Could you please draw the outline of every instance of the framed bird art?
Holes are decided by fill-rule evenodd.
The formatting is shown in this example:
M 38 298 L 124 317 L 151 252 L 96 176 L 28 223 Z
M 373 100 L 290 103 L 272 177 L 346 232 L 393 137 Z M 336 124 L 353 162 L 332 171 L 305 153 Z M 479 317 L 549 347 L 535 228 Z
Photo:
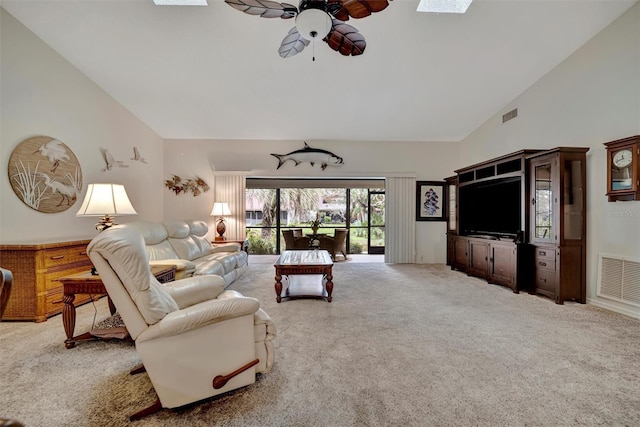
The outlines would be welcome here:
M 9 181 L 16 196 L 29 207 L 42 213 L 55 213 L 65 211 L 75 204 L 82 189 L 82 172 L 79 162 L 72 150 L 60 140 L 47 136 L 36 136 L 27 139 L 18 144 L 10 156 L 8 168 Z

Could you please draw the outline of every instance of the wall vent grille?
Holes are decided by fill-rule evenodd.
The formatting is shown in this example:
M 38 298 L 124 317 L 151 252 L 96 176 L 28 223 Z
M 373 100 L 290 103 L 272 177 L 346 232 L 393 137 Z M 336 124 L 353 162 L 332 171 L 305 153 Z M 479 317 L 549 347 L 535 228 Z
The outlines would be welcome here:
M 504 123 L 518 116 L 518 112 L 517 108 L 516 108 L 507 113 L 502 116 L 502 119 L 503 123 Z
M 603 254 L 599 254 L 597 295 L 603 297 L 640 307 L 640 260 L 633 260 L 623 257 Z

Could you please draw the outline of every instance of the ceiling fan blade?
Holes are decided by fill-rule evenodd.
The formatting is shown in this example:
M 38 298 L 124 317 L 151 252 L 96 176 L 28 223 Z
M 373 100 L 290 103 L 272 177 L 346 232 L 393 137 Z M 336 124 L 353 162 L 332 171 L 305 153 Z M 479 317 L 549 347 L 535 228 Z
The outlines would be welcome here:
M 332 29 L 324 39 L 332 49 L 346 56 L 354 56 L 361 55 L 364 51 L 366 47 L 366 42 L 364 38 L 357 29 L 337 19 L 332 19 Z
M 251 15 L 257 15 L 264 18 L 276 18 L 289 19 L 295 17 L 298 12 L 297 8 L 293 5 L 286 3 L 280 3 L 269 0 L 225 0 L 226 3 L 236 9 Z
M 279 55 L 283 58 L 288 58 L 293 56 L 297 54 L 302 51 L 305 47 L 309 45 L 310 41 L 301 36 L 296 27 L 293 27 L 288 33 L 288 34 L 283 40 L 278 51 Z
M 348 20 L 350 16 L 357 19 L 366 17 L 376 12 L 384 10 L 392 0 L 328 0 L 327 3 L 329 11 L 337 19 L 344 21 Z

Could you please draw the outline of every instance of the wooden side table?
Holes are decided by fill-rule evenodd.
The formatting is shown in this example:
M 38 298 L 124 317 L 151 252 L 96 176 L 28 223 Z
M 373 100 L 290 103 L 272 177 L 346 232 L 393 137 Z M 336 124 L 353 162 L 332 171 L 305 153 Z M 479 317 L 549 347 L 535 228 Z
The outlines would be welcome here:
M 73 303 L 77 294 L 103 295 L 107 294 L 106 289 L 99 275 L 92 275 L 90 271 L 86 271 L 58 279 L 63 285 L 63 298 L 64 306 L 62 312 L 63 325 L 66 333 L 65 347 L 69 349 L 75 347 L 77 341 L 98 340 L 102 338 L 92 335 L 90 331 L 77 336 L 73 336 L 76 319 L 76 309 Z M 175 280 L 175 272 L 177 267 L 174 265 L 155 265 L 151 267 L 151 271 L 159 282 L 164 283 Z M 108 302 L 111 315 L 115 315 L 116 309 L 109 297 Z

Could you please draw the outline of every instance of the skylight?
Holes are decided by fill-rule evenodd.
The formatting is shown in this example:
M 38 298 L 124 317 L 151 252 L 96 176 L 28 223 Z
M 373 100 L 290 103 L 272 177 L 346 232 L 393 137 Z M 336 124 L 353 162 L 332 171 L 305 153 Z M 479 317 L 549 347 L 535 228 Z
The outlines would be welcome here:
M 166 6 L 208 6 L 207 0 L 153 0 L 155 5 Z
M 473 0 L 420 0 L 417 10 L 419 12 L 448 13 L 465 13 L 472 1 Z

